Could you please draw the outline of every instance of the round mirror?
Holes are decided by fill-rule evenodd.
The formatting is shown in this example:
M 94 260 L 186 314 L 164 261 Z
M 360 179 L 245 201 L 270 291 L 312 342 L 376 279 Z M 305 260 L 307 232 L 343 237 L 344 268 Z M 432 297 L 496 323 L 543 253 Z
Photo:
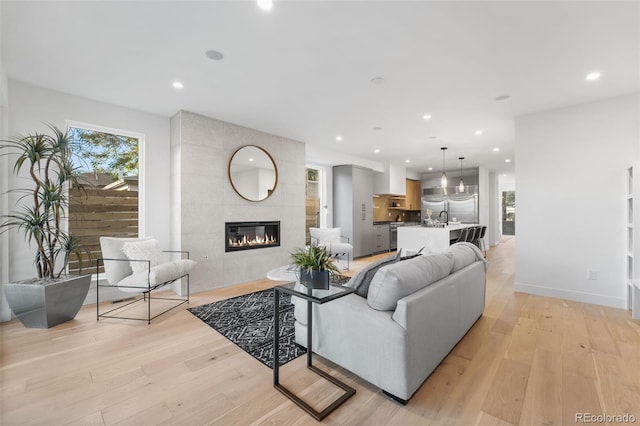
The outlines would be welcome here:
M 257 146 L 249 145 L 240 148 L 234 152 L 229 162 L 228 171 L 230 181 L 232 186 L 238 195 L 247 200 L 252 201 L 261 201 L 267 198 L 272 194 L 276 187 L 278 178 L 277 169 L 273 158 L 263 149 Z

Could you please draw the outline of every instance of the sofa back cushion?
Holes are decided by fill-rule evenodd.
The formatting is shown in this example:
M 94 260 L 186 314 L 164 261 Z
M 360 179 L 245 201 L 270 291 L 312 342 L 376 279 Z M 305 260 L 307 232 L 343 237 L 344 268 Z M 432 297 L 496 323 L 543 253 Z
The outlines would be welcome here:
M 371 281 L 381 267 L 395 263 L 399 259 L 400 251 L 398 253 L 383 258 L 369 264 L 355 274 L 346 285 L 348 287 L 356 288 L 356 294 L 362 297 L 367 297 Z
M 378 270 L 370 284 L 367 300 L 370 307 L 377 310 L 395 310 L 397 301 L 447 276 L 451 273 L 453 266 L 453 256 L 450 252 L 419 256 L 411 259 L 385 266 Z
M 465 242 L 453 244 L 449 249 L 449 252 L 453 254 L 454 262 L 453 268 L 452 272 L 455 272 L 465 267 L 478 260 L 477 255 L 473 248 L 477 249 L 473 244 Z

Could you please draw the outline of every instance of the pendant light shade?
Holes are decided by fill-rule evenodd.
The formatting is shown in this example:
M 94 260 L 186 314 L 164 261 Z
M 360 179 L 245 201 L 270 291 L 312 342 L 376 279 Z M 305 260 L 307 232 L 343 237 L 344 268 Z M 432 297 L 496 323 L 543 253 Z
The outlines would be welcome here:
M 447 178 L 445 171 L 445 152 L 447 149 L 447 147 L 441 147 L 441 148 L 443 155 L 443 170 L 441 180 L 441 186 L 442 188 L 446 188 L 448 183 Z
M 460 182 L 458 188 L 458 189 L 460 193 L 464 192 L 465 188 L 462 176 L 462 159 L 463 161 L 464 157 L 459 157 L 460 163 Z

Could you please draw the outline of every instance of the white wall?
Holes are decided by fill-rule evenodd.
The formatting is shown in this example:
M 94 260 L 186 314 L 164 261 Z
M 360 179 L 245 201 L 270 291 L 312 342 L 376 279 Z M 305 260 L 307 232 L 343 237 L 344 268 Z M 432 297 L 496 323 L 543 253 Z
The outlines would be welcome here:
M 625 307 L 625 170 L 640 154 L 639 108 L 640 93 L 607 100 L 523 116 L 515 120 L 515 143 L 517 195 L 516 290 L 531 293 L 617 307 Z M 597 271 L 598 280 L 587 280 L 587 270 Z
M 50 123 L 62 129 L 66 127 L 67 120 L 145 134 L 144 157 L 140 159 L 144 164 L 145 191 L 143 197 L 145 215 L 143 219 L 146 235 L 154 236 L 169 247 L 170 236 L 168 225 L 169 221 L 170 165 L 170 151 L 169 118 L 150 114 L 34 86 L 13 80 L 9 80 L 8 95 L 10 106 L 8 110 L 8 135 L 13 136 L 47 130 L 45 123 Z M 8 259 L 8 271 L 3 267 L 3 274 L 7 274 L 9 280 L 20 280 L 35 276 L 32 263 L 34 249 L 28 247 L 21 235 L 11 232 L 9 236 L 9 254 L 1 256 Z M 24 182 L 10 174 L 12 167 L 2 167 L 2 179 L 11 187 L 20 187 Z M 14 206 L 17 200 L 12 196 L 9 200 L 10 207 Z
M 2 51 L 0 48 L 0 139 L 4 140 L 8 139 L 8 79 L 2 58 Z M 0 155 L 0 217 L 9 214 L 8 203 L 8 194 L 7 194 L 10 169 L 7 156 Z M 0 283 L 4 283 L 9 281 L 9 259 L 8 255 L 9 249 L 9 235 L 6 233 L 0 233 Z M 3 290 L 0 295 L 0 321 L 7 321 L 11 319 L 11 314 Z M 2 12 L 2 5 L 0 2 L 0 16 Z M 1 44 L 1 35 L 0 37 L 0 46 Z

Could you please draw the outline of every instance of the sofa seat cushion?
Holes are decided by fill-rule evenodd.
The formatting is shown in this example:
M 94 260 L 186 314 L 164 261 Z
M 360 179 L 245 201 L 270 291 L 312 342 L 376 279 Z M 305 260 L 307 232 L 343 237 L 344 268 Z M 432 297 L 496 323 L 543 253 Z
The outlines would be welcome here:
M 419 256 L 411 259 L 385 266 L 379 269 L 373 278 L 370 285 L 367 300 L 370 307 L 377 310 L 395 310 L 397 301 L 449 275 L 453 267 L 453 256 L 450 252 Z
M 369 264 L 355 274 L 346 285 L 348 287 L 356 288 L 356 294 L 362 297 L 367 297 L 370 284 L 379 269 L 387 265 L 393 264 L 399 259 L 400 251 L 398 253 L 383 258 Z
M 166 262 L 151 268 L 149 272 L 145 271 L 130 275 L 117 283 L 118 288 L 123 291 L 134 292 L 141 292 L 179 278 L 188 274 L 196 263 L 195 261 L 188 259 L 179 259 L 181 260 Z

